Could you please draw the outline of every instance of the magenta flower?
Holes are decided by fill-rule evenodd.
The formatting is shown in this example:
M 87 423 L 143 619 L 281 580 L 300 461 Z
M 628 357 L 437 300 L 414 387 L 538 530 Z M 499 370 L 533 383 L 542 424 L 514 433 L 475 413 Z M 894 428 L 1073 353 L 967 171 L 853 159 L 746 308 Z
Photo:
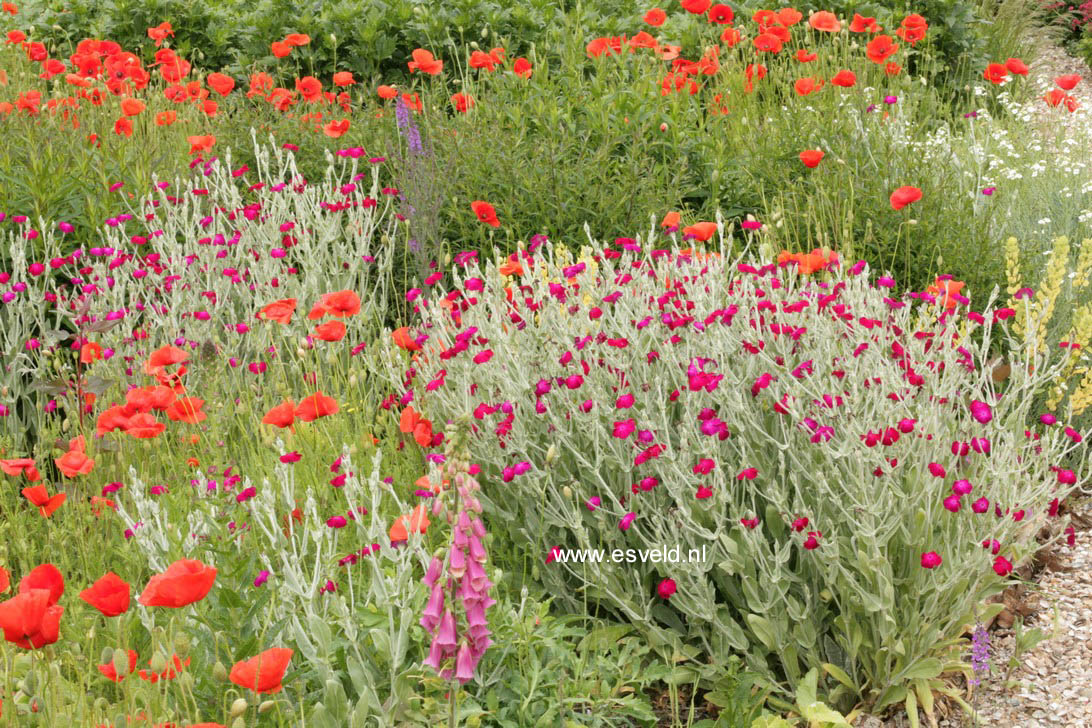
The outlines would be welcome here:
M 1004 577 L 1010 575 L 1013 569 L 1013 564 L 1002 556 L 997 556 L 993 564 L 993 569 L 999 576 Z
M 952 492 L 960 496 L 969 494 L 973 490 L 973 486 L 967 479 L 961 479 L 952 484 Z
M 737 476 L 737 480 L 753 480 L 757 477 L 758 473 L 758 469 L 753 467 L 749 467 L 741 471 Z
M 740 523 L 746 527 L 752 530 L 756 528 L 759 524 L 759 520 L 756 516 L 755 518 L 741 518 Z
M 955 513 L 959 511 L 961 507 L 960 499 L 958 495 L 950 495 L 943 500 L 943 505 L 945 509 L 953 513 Z
M 633 512 L 628 512 L 621 520 L 619 523 L 619 529 L 624 531 L 628 530 L 631 526 L 637 515 Z
M 695 498 L 700 499 L 707 499 L 713 495 L 713 491 L 709 488 L 703 485 L 698 488 Z
M 970 411 L 975 420 L 982 424 L 988 424 L 992 419 L 992 411 L 990 407 L 987 403 L 980 400 L 973 400 L 970 404 Z
M 935 552 L 928 552 L 921 555 L 921 565 L 923 568 L 932 569 L 942 564 L 942 559 L 940 555 Z
M 657 592 L 660 597 L 666 600 L 676 593 L 677 589 L 675 581 L 669 578 L 664 578 L 659 584 L 657 588 Z
M 930 472 L 934 477 L 943 478 L 947 475 L 944 467 L 936 463 L 931 463 L 927 466 Z
M 271 573 L 267 570 L 262 570 L 254 580 L 254 586 L 259 587 L 265 583 L 268 579 Z
M 983 497 L 972 503 L 972 509 L 974 513 L 979 514 L 986 513 L 989 509 L 989 500 Z
M 1071 470 L 1058 470 L 1057 477 L 1058 482 L 1062 484 L 1071 485 L 1076 483 L 1076 474 Z
M 595 496 L 586 501 L 585 504 L 589 511 L 593 511 L 601 505 L 601 497 Z
M 613 437 L 620 439 L 627 439 L 636 429 L 636 424 L 633 418 L 614 422 L 613 433 Z

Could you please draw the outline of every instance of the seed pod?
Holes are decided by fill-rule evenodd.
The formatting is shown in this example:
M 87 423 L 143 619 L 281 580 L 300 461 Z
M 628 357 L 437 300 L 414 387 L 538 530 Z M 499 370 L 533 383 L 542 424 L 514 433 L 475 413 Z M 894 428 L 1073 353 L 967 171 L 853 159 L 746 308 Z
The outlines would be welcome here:
M 227 682 L 229 678 L 227 670 L 223 663 L 218 660 L 214 665 L 212 671 L 212 675 L 215 680 L 222 682 Z
M 150 667 L 153 672 L 157 673 L 161 673 L 167 670 L 168 666 L 167 658 L 160 652 L 156 652 L 150 662 Z

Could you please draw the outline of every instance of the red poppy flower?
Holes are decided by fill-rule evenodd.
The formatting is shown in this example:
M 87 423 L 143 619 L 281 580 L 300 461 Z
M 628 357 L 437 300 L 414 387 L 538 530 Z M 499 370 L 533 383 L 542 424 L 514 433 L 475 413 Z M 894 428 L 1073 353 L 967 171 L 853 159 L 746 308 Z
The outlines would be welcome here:
M 984 78 L 994 84 L 1000 84 L 1008 74 L 1008 70 L 1006 66 L 998 63 L 989 63 L 983 74 Z
M 294 33 L 293 34 L 289 34 L 285 37 L 284 41 L 288 46 L 299 47 L 307 45 L 311 42 L 310 36 L 306 34 Z
M 235 88 L 235 82 L 233 78 L 222 73 L 212 72 L 206 78 L 206 83 L 208 87 L 222 96 L 226 96 Z
M 1054 80 L 1057 86 L 1062 89 L 1068 91 L 1073 89 L 1080 81 L 1082 77 L 1078 74 L 1068 74 L 1055 78 Z
M 140 114 L 147 106 L 141 101 L 135 98 L 127 97 L 121 101 L 121 111 L 126 116 L 135 116 Z
M 346 334 L 346 328 L 345 324 L 337 320 L 333 320 L 326 323 L 316 326 L 315 331 L 317 338 L 329 342 L 340 341 Z
M 421 416 L 412 406 L 408 406 L 403 411 L 400 417 L 399 426 L 400 432 L 407 434 L 412 433 L 417 444 L 423 447 L 427 447 L 431 444 L 433 437 L 433 431 L 431 421 Z
M 392 525 L 389 531 L 389 536 L 392 543 L 407 542 L 409 533 L 425 534 L 430 524 L 425 504 L 419 504 L 410 513 L 399 516 Z
M 734 19 L 734 12 L 731 7 L 725 4 L 716 4 L 709 8 L 708 16 L 711 23 L 720 24 L 730 24 Z
M 762 52 L 779 53 L 782 48 L 782 42 L 776 36 L 766 32 L 757 35 L 753 40 L 753 44 L 757 51 Z
M 437 75 L 442 72 L 443 62 L 434 58 L 433 54 L 429 51 L 422 49 L 417 49 L 412 52 L 413 60 L 408 63 L 408 68 L 411 73 L 418 71 L 431 75 Z
M 693 14 L 698 15 L 705 14 L 711 4 L 711 0 L 681 0 L 681 5 L 683 9 Z
M 831 78 L 831 83 L 834 85 L 846 88 L 853 87 L 856 82 L 856 74 L 849 70 L 841 70 Z
M 1008 71 L 1016 75 L 1020 75 L 1025 76 L 1029 74 L 1029 69 L 1025 63 L 1020 59 L 1016 58 L 1010 58 L 1006 60 L 1005 65 Z
M 476 200 L 471 203 L 472 210 L 479 220 L 484 223 L 494 227 L 499 227 L 500 223 L 496 215 L 495 208 L 490 204 L 481 200 Z
M 2 567 L 0 567 L 0 593 L 3 593 L 7 591 L 10 585 L 10 576 L 8 572 Z
M 32 590 L 41 589 L 48 593 L 47 606 L 52 606 L 56 604 L 64 592 L 64 579 L 59 570 L 51 562 L 40 565 L 23 577 L 19 584 L 18 593 L 24 593 Z
M 50 601 L 50 592 L 46 589 L 29 589 L 0 604 L 0 629 L 3 629 L 5 639 L 25 649 L 37 649 L 56 642 L 59 637 L 59 624 L 64 608 Z
M 819 11 L 812 14 L 809 20 L 809 25 L 816 30 L 824 32 L 836 33 L 840 31 L 841 27 L 840 23 L 837 18 L 832 12 L 826 11 Z
M 890 36 L 884 35 L 878 35 L 869 42 L 866 47 L 866 54 L 870 60 L 878 64 L 885 63 L 890 56 L 897 52 L 899 46 L 895 44 Z
M 351 290 L 344 290 L 331 293 L 323 294 L 307 316 L 311 320 L 316 320 L 325 315 L 329 315 L 337 317 L 344 317 L 356 315 L 360 311 L 361 303 L 359 296 Z
M 283 58 L 287 56 L 291 53 L 292 47 L 288 44 L 281 41 L 274 41 L 271 45 L 271 54 L 277 58 Z
M 525 58 L 521 57 L 516 59 L 513 65 L 513 71 L 516 75 L 526 79 L 530 79 L 533 72 L 531 62 Z
M 647 11 L 643 17 L 644 22 L 653 27 L 661 27 L 666 20 L 666 13 L 661 9 L 657 7 Z
M 169 566 L 165 572 L 152 577 L 138 600 L 143 606 L 157 606 L 180 608 L 201 600 L 209 593 L 215 580 L 217 572 L 216 568 L 208 566 L 197 560 L 187 559 L 180 559 Z
M 278 693 L 282 688 L 281 682 L 294 652 L 289 648 L 271 648 L 252 658 L 237 663 L 233 666 L 228 678 L 235 684 L 259 693 Z
M 890 204 L 894 210 L 900 210 L 908 205 L 921 199 L 922 197 L 922 191 L 918 188 L 910 186 L 902 186 L 895 190 L 890 197 Z
M 357 83 L 350 71 L 343 71 L 341 72 L 336 72 L 333 76 L 332 80 L 334 85 L 341 87 L 346 87 Z
M 201 152 L 210 150 L 216 144 L 216 137 L 212 135 L 196 135 L 192 136 L 188 136 L 187 140 L 191 145 L 189 153 L 192 155 L 201 153 Z
M 476 103 L 472 96 L 461 92 L 457 92 L 450 97 L 457 111 L 461 113 L 466 113 L 469 108 L 473 107 Z
M 113 129 L 115 134 L 121 136 L 128 138 L 132 136 L 133 126 L 131 121 L 126 118 L 119 118 L 115 123 Z
M 863 33 L 867 32 L 872 33 L 878 32 L 882 28 L 877 25 L 875 17 L 865 17 L 855 13 L 849 28 L 850 32 L 857 33 Z
M 314 394 L 303 399 L 297 407 L 295 411 L 295 416 L 306 422 L 310 422 L 320 417 L 335 414 L 339 411 L 339 407 L 335 399 L 331 397 L 323 395 L 320 390 Z
M 181 422 L 189 424 L 195 424 L 203 421 L 207 419 L 207 413 L 201 410 L 206 400 L 192 397 L 177 398 L 165 411 L 168 417 L 171 421 Z
M 117 616 L 128 610 L 131 598 L 131 586 L 113 572 L 109 572 L 89 587 L 80 592 L 80 598 L 107 617 Z
M 814 78 L 802 78 L 794 81 L 794 90 L 798 95 L 805 96 L 810 94 L 822 88 L 824 83 L 823 80 Z
M 336 139 L 347 133 L 350 127 L 350 119 L 341 119 L 343 120 L 332 121 L 328 122 L 323 128 L 323 131 L 326 136 Z
M 690 236 L 702 242 L 708 241 L 717 231 L 717 224 L 714 222 L 699 222 L 683 228 L 683 237 Z
M 804 165 L 809 168 L 816 168 L 824 156 L 824 152 L 821 150 L 806 150 L 799 153 L 799 158 Z
M 65 477 L 71 478 L 81 475 L 89 474 L 93 469 L 95 462 L 86 455 L 85 449 L 86 445 L 82 435 L 71 440 L 69 444 L 70 450 L 54 461 Z
M 282 428 L 289 428 L 294 424 L 296 404 L 290 399 L 285 399 L 282 403 L 273 407 L 266 414 L 260 422 Z
M 291 298 L 289 299 L 282 299 L 269 303 L 258 312 L 257 316 L 263 319 L 277 322 L 285 325 L 289 324 L 297 305 L 297 299 Z
M 786 27 L 790 27 L 800 22 L 803 17 L 801 13 L 795 9 L 790 7 L 786 7 L 779 10 L 776 15 L 777 21 Z
M 35 461 L 31 458 L 20 458 L 14 459 L 0 460 L 0 471 L 10 476 L 17 477 L 20 475 L 25 474 L 29 482 L 35 482 L 40 480 L 40 475 L 35 466 Z
M 162 672 L 158 673 L 141 669 L 138 674 L 141 679 L 150 682 L 154 684 L 160 680 L 173 679 L 182 670 L 184 666 L 190 666 L 191 658 L 187 657 L 183 662 L 177 654 L 173 654 L 171 660 L 172 666 L 169 662 L 167 667 Z M 149 660 L 150 665 L 153 660 Z
M 39 508 L 40 514 L 44 517 L 49 517 L 66 501 L 66 493 L 60 493 L 50 496 L 44 484 L 31 487 L 24 488 L 21 492 L 31 503 Z

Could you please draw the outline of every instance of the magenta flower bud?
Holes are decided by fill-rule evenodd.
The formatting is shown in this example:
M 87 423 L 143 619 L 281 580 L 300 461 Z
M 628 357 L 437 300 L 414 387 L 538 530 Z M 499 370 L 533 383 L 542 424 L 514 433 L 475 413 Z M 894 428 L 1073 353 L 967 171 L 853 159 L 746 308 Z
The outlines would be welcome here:
M 792 523 L 792 529 L 797 532 L 803 532 L 809 523 L 809 519 L 805 517 L 797 517 Z
M 265 583 L 268 579 L 271 573 L 267 570 L 262 570 L 254 580 L 254 586 L 259 587 Z
M 935 552 L 926 552 L 921 555 L 921 566 L 928 569 L 933 569 L 942 564 L 942 558 Z
M 629 530 L 632 524 L 636 517 L 636 514 L 633 512 L 629 512 L 622 518 L 619 524 L 619 529 L 624 531 Z
M 58 228 L 64 233 L 70 233 L 74 231 L 74 226 L 67 222 L 62 221 L 58 223 Z
M 1016 522 L 1022 521 L 1025 516 L 1025 510 L 1021 509 L 1012 513 L 1013 520 Z
M 952 484 L 952 492 L 960 496 L 969 494 L 973 490 L 973 486 L 967 479 L 961 479 Z
M 970 411 L 975 420 L 982 424 L 988 424 L 992 419 L 992 411 L 990 407 L 986 402 L 979 400 L 973 400 L 970 404 Z
M 943 505 L 945 509 L 953 513 L 955 513 L 959 511 L 961 507 L 961 502 L 958 495 L 950 495 L 943 500 Z
M 1076 483 L 1076 474 L 1071 470 L 1058 470 L 1057 477 L 1058 482 L 1062 484 L 1071 485 Z
M 907 434 L 913 431 L 916 423 L 916 419 L 904 418 L 898 422 L 898 429 L 902 434 Z
M 601 505 L 601 497 L 595 496 L 586 501 L 585 505 L 589 511 L 593 511 Z
M 977 514 L 986 513 L 989 509 L 989 500 L 983 497 L 972 503 L 972 511 Z
M 982 543 L 983 548 L 991 551 L 992 555 L 997 555 L 1000 549 L 1000 543 L 995 539 L 985 539 Z
M 657 594 L 663 599 L 667 600 L 676 593 L 677 589 L 676 582 L 670 578 L 666 578 L 661 581 L 657 587 Z
M 327 526 L 333 528 L 344 528 L 347 524 L 347 519 L 342 516 L 333 516 L 326 521 Z
M 930 473 L 935 477 L 943 478 L 946 477 L 946 470 L 940 465 L 936 463 L 930 463 L 928 466 Z
M 817 538 L 814 534 L 809 534 L 803 545 L 806 550 L 813 550 L 818 548 L 820 544 Z
M 1079 443 L 1083 440 L 1083 436 L 1074 429 L 1070 427 L 1066 427 L 1065 432 L 1066 436 L 1070 438 L 1074 443 Z
M 759 519 L 757 518 L 741 518 L 740 523 L 746 527 L 752 530 L 757 527 L 759 523 Z
M 38 276 L 45 272 L 45 265 L 39 262 L 35 262 L 28 266 L 28 272 L 33 276 Z

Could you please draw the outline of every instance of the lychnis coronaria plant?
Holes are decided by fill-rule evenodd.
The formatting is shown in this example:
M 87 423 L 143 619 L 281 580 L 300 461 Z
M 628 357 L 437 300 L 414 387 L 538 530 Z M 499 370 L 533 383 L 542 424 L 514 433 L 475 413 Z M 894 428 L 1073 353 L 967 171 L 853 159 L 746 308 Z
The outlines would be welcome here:
M 738 653 L 784 697 L 813 667 L 825 676 L 820 698 L 844 710 L 859 703 L 880 709 L 919 691 L 943 687 L 939 675 L 962 666 L 952 649 L 987 597 L 1002 590 L 1013 569 L 1036 548 L 1035 535 L 1085 473 L 1063 468 L 1082 437 L 1059 420 L 1039 420 L 1030 403 L 1059 367 L 1049 352 L 1023 354 L 1015 341 L 1011 377 L 998 386 L 987 364 L 991 343 L 1006 336 L 1011 309 L 970 308 L 967 297 L 897 292 L 896 281 L 831 255 L 805 272 L 791 255 L 778 262 L 728 260 L 729 244 L 722 239 L 720 252 L 657 250 L 628 238 L 586 250 L 578 260 L 550 243 L 495 266 L 464 260 L 449 291 L 434 291 L 411 330 L 415 361 L 406 372 L 403 353 L 391 348 L 391 379 L 400 397 L 434 420 L 472 416 L 471 457 L 498 486 L 481 497 L 494 536 L 529 549 L 539 579 L 561 600 L 598 603 L 665 645 L 686 640 L 717 664 Z M 581 557 L 575 549 L 601 549 Z

